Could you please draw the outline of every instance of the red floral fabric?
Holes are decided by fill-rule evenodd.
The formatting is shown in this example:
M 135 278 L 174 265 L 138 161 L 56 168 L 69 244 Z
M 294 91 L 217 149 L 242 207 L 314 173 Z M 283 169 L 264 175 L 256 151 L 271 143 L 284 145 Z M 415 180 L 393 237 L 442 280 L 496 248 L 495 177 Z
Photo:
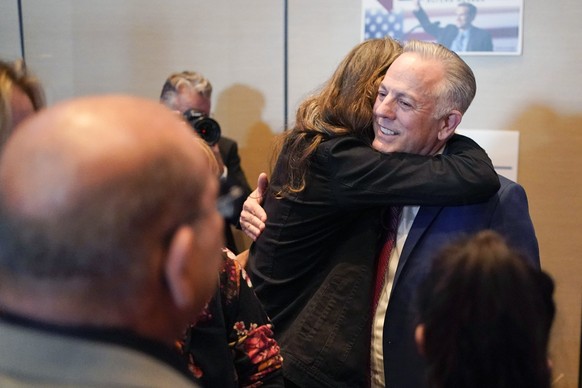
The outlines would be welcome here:
M 187 360 L 191 371 L 206 387 L 266 387 L 283 386 L 282 371 L 282 359 L 279 346 L 274 338 L 272 325 L 254 292 L 249 277 L 230 251 L 224 249 L 224 264 L 219 275 L 219 286 L 214 298 L 210 301 L 198 318 L 195 325 L 190 326 L 182 340 L 177 343 Z

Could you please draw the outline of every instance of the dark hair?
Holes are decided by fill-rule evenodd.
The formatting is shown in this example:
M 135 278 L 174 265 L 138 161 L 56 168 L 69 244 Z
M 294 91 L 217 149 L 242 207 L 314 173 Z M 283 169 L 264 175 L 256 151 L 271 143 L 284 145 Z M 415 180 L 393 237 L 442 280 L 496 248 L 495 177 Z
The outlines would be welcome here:
M 418 296 L 419 318 L 424 327 L 424 338 L 423 351 L 428 363 L 428 379 L 432 387 L 499 387 L 524 388 L 549 387 L 551 374 L 548 366 L 547 351 L 550 329 L 555 313 L 555 307 L 552 297 L 554 287 L 552 279 L 545 273 L 528 265 L 522 257 L 508 247 L 500 235 L 492 231 L 483 231 L 473 237 L 452 245 L 442 251 L 437 257 L 427 278 L 420 288 Z

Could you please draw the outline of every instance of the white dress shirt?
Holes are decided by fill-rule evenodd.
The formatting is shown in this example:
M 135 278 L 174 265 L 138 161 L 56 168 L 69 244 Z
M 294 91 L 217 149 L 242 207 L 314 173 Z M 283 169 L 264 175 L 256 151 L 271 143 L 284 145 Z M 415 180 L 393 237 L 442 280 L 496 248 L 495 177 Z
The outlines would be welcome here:
M 385 387 L 385 378 L 383 356 L 383 329 L 385 317 L 393 285 L 395 275 L 401 253 L 415 218 L 419 210 L 419 206 L 405 206 L 402 210 L 402 215 L 399 223 L 395 246 L 391 253 L 389 264 L 384 285 L 373 320 L 371 341 L 371 384 L 373 388 Z

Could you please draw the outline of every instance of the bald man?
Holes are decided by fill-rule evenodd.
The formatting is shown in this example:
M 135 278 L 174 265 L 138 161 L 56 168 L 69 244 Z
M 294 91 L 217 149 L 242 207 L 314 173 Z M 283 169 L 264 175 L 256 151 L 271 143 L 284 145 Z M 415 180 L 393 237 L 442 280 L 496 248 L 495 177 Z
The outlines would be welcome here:
M 223 219 L 216 209 L 218 181 L 212 174 L 191 131 L 176 115 L 157 103 L 124 96 L 105 96 L 72 100 L 46 110 L 22 123 L 9 140 L 0 159 L 0 386 L 108 386 L 189 387 L 197 385 L 172 346 L 192 318 L 198 315 L 215 290 L 221 257 Z

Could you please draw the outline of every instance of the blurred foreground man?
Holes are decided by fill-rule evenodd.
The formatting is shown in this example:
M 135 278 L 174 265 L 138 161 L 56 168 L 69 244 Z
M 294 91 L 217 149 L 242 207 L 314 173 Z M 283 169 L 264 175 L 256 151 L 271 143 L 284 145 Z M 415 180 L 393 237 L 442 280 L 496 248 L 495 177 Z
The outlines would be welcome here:
M 124 96 L 84 98 L 63 103 L 44 111 L 21 124 L 9 140 L 0 159 L 0 386 L 113 386 L 186 387 L 197 385 L 173 348 L 174 340 L 180 336 L 189 320 L 199 313 L 214 292 L 220 261 L 223 221 L 216 208 L 218 185 L 188 127 L 174 114 L 157 103 Z

